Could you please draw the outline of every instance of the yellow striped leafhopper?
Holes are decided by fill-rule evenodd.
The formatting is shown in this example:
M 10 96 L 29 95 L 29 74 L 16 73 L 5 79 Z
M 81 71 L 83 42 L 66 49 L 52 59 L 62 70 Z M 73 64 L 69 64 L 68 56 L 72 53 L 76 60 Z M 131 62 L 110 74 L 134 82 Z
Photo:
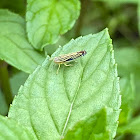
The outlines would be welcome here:
M 84 50 L 82 51 L 76 52 L 68 54 L 66 54 L 56 57 L 53 59 L 54 63 L 58 64 L 59 65 L 57 71 L 57 75 L 60 68 L 60 65 L 63 64 L 66 66 L 73 66 L 70 64 L 66 64 L 72 62 L 72 61 L 76 61 L 74 60 L 82 56 L 86 55 L 87 52 Z

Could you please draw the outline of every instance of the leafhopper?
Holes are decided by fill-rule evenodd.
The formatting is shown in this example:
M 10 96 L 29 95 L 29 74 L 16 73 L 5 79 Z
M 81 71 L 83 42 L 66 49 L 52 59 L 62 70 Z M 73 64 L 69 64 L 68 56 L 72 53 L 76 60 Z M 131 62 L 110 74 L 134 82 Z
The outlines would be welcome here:
M 74 60 L 82 56 L 86 55 L 87 52 L 84 50 L 82 51 L 76 52 L 62 55 L 57 57 L 54 57 L 53 61 L 55 61 L 53 62 L 59 65 L 57 70 L 57 74 L 58 74 L 61 64 L 64 64 L 66 66 L 73 66 L 71 64 L 67 64 L 73 61 L 76 61 Z

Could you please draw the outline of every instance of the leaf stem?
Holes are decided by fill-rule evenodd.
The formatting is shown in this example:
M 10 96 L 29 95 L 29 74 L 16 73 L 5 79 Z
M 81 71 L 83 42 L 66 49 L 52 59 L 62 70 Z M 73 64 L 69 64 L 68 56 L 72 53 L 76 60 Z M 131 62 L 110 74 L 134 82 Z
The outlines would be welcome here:
M 4 95 L 6 102 L 8 106 L 8 108 L 11 103 L 13 99 L 10 86 L 8 72 L 7 67 L 7 63 L 1 60 L 0 61 L 0 83 L 1 89 Z

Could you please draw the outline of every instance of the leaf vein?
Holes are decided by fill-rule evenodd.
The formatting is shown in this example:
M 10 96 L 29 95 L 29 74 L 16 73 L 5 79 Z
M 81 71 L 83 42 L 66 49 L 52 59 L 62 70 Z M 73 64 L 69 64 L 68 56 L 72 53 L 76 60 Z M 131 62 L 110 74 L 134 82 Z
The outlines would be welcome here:
M 30 103 L 28 99 L 28 108 L 29 116 L 30 120 L 29 118 L 30 122 L 30 123 L 32 130 L 33 130 L 35 135 L 38 140 L 39 140 L 39 138 L 36 132 L 34 125 L 32 121 L 30 110 L 29 105 L 30 107 Z M 29 97 L 30 95 L 33 84 L 33 82 L 31 82 L 30 84 L 29 91 Z M 35 76 L 32 78 L 32 81 L 36 80 L 35 79 Z M 35 73 L 36 76 L 37 73 Z
M 63 80 L 64 90 L 68 99 L 69 103 L 70 102 L 70 98 L 67 91 L 66 86 L 67 88 L 66 83 L 64 76 L 64 68 L 63 70 Z
M 38 65 L 38 61 L 37 63 L 36 60 L 35 60 L 29 55 L 27 55 L 29 54 L 25 52 L 24 49 L 20 48 L 20 46 L 8 37 L 4 35 L 5 38 L 14 44 L 15 44 L 16 47 L 20 50 L 27 56 L 37 65 Z
M 72 103 L 70 107 L 70 109 L 67 119 L 62 132 L 61 136 L 63 136 L 65 131 L 70 117 L 73 107 L 73 105 L 75 101 L 78 94 L 79 88 L 80 90 L 81 82 L 83 77 L 83 73 L 84 73 L 85 68 L 84 66 L 83 71 L 80 77 L 81 77 L 80 80 L 77 90 L 73 99 Z M 99 41 L 97 45 L 98 46 L 105 33 L 106 32 L 104 32 Z M 97 48 L 97 47 L 93 50 L 92 55 L 93 53 Z M 92 57 L 89 57 L 89 61 L 91 58 Z M 89 41 L 88 39 L 87 43 Z M 85 67 L 87 64 L 86 62 L 86 64 Z M 91 37 L 91 39 L 92 39 L 92 38 Z
M 87 82 L 85 81 L 89 80 L 90 77 L 94 74 L 98 67 L 99 67 L 106 56 L 108 52 L 109 51 L 106 51 L 102 58 L 94 70 L 88 77 L 89 78 L 87 78 L 82 82 Z
M 47 85 L 47 83 L 48 85 L 47 80 L 45 80 L 44 85 L 44 90 L 45 92 L 43 93 L 46 93 L 45 95 L 46 103 L 48 107 L 49 113 L 50 111 L 50 115 L 52 119 L 52 120 L 54 123 L 54 125 L 58 133 L 60 134 L 59 131 L 58 127 L 52 114 L 50 108 L 47 97 L 46 95 L 47 94 Z M 48 74 L 45 76 L 49 77 Z M 50 63 L 48 67 L 49 67 L 51 63 Z M 48 79 L 47 77 L 46 79 Z
M 89 63 L 89 62 L 92 57 L 89 57 L 89 58 L 86 64 L 83 69 L 81 80 L 83 79 L 83 75 L 86 68 Z M 96 50 L 97 49 L 99 44 L 105 33 L 106 32 L 104 32 L 99 41 L 96 48 L 93 50 L 91 54 L 93 54 Z
M 37 14 L 43 10 L 47 9 L 48 8 L 50 7 L 48 6 L 46 6 L 39 9 L 39 10 L 35 12 L 31 11 L 29 12 L 33 13 L 32 19 L 28 21 L 33 21 Z

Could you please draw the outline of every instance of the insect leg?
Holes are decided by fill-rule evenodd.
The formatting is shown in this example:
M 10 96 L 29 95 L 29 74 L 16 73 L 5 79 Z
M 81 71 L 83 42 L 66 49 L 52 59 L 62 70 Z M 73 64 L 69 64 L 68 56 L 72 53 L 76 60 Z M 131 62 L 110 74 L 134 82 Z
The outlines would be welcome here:
M 66 64 L 64 63 L 65 66 L 74 66 L 71 64 Z

